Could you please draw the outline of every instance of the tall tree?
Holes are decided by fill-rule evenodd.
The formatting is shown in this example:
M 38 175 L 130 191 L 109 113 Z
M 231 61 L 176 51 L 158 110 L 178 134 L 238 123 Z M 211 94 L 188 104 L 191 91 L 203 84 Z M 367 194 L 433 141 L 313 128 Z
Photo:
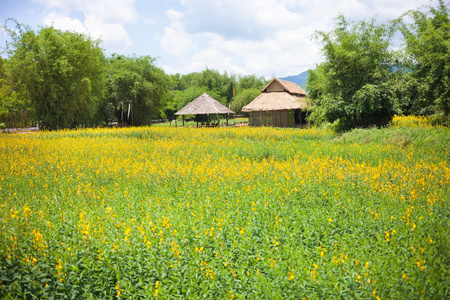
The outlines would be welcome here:
M 431 110 L 442 115 L 450 125 L 450 21 L 449 5 L 440 0 L 437 7 L 428 6 L 428 11 L 409 11 L 402 17 L 408 17 L 412 19 L 412 22 L 405 21 L 401 28 L 406 44 L 407 65 L 418 85 L 419 98 L 421 102 L 422 111 Z
M 309 97 L 316 105 L 311 116 L 312 121 L 325 120 L 331 122 L 338 120 L 343 129 L 358 127 L 379 126 L 387 124 L 392 118 L 395 112 L 392 102 L 387 97 L 389 86 L 385 83 L 389 80 L 393 67 L 389 48 L 391 39 L 394 33 L 394 27 L 376 24 L 375 19 L 354 23 L 350 22 L 341 14 L 336 20 L 335 29 L 329 33 L 318 31 L 315 35 L 316 40 L 323 45 L 322 52 L 326 61 L 318 66 L 315 71 L 310 71 L 308 75 L 307 88 Z
M 257 89 L 261 90 L 267 83 L 267 82 L 264 77 L 260 76 L 260 77 L 255 76 L 257 75 L 246 75 L 244 76 L 239 76 L 238 81 L 238 88 L 239 90 L 252 89 Z
M 161 68 L 156 67 L 154 63 L 155 59 L 148 56 L 133 56 L 129 57 L 120 55 L 114 55 L 109 59 L 108 72 L 108 91 L 107 100 L 117 108 L 117 117 L 119 120 L 126 121 L 131 125 L 138 125 L 149 124 L 152 119 L 159 118 L 164 107 L 164 103 L 170 83 L 170 79 Z
M 20 92 L 14 91 L 11 86 L 11 82 L 9 81 L 6 73 L 6 69 L 7 59 L 0 58 L 0 123 L 4 123 L 8 126 L 13 122 L 12 126 L 19 125 L 16 121 L 19 121 L 18 114 L 19 110 L 23 110 L 27 111 L 27 120 L 21 120 L 26 122 L 28 124 L 20 124 L 20 126 L 30 125 L 31 118 L 28 117 L 30 115 L 32 115 L 33 109 L 30 104 L 27 98 L 20 94 Z M 10 118 L 13 117 L 13 120 Z
M 48 129 L 69 128 L 89 123 L 93 118 L 98 101 L 102 96 L 104 72 L 104 55 L 100 46 L 100 41 L 83 34 L 55 29 L 54 27 L 45 27 L 36 32 L 26 27 L 18 25 L 19 30 L 7 29 L 12 37 L 9 52 L 10 57 L 7 64 L 7 74 L 12 83 L 14 90 L 21 91 L 25 97 L 29 99 L 35 109 L 40 126 Z
M 0 123 L 7 123 L 8 121 L 9 107 L 9 103 L 8 99 L 11 93 L 11 89 L 10 88 L 6 83 L 5 62 L 5 61 L 0 55 Z

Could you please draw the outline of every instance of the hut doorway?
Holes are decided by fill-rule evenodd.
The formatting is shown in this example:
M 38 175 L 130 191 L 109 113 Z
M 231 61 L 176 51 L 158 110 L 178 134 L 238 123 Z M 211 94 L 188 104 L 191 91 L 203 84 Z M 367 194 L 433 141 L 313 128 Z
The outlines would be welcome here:
M 307 123 L 306 120 L 306 111 L 300 109 L 296 109 L 294 114 L 295 122 L 296 127 L 301 127 Z
M 302 124 L 301 115 L 301 110 L 297 109 L 296 109 L 294 113 L 295 123 L 295 125 L 300 125 Z

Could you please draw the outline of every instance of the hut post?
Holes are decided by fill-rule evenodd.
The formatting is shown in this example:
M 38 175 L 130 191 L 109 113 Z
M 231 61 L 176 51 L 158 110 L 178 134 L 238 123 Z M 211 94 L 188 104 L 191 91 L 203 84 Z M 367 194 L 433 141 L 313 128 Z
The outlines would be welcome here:
M 226 125 L 228 128 L 228 115 L 229 115 L 227 112 L 226 117 Z
M 182 115 L 182 125 L 184 128 L 184 115 Z

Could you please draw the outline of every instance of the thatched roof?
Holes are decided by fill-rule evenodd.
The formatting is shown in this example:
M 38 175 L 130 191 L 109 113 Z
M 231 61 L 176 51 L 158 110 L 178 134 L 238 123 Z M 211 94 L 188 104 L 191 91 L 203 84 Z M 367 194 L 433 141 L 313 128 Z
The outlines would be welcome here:
M 270 90 L 274 88 L 276 89 L 278 88 L 274 86 L 278 86 L 282 88 L 281 89 L 290 94 L 298 95 L 302 95 L 306 96 L 306 93 L 298 84 L 283 80 L 277 78 L 273 78 L 261 91 L 262 93 L 269 92 L 273 92 Z M 280 89 L 276 92 L 281 91 Z
M 242 112 L 264 111 L 279 110 L 304 109 L 309 106 L 302 96 L 292 95 L 286 92 L 271 92 L 269 93 L 262 93 L 250 103 L 242 108 Z
M 205 93 L 203 94 L 188 104 L 179 111 L 174 114 L 177 115 L 191 115 L 212 114 L 235 114 L 235 112 L 225 106 L 215 99 L 209 95 Z

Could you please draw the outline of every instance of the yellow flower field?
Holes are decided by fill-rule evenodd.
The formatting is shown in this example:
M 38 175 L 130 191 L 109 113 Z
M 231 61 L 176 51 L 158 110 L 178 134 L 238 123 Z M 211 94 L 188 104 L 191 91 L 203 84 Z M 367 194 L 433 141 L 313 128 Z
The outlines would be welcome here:
M 450 238 L 449 219 L 450 181 L 449 128 L 433 128 L 427 120 L 415 117 L 396 117 L 391 128 L 352 131 L 339 137 L 324 129 L 226 128 L 186 128 L 152 127 L 116 129 L 97 129 L 0 135 L 0 158 L 3 163 L 0 173 L 0 297 L 5 298 L 162 298 L 258 299 L 389 298 L 445 298 L 450 292 Z

